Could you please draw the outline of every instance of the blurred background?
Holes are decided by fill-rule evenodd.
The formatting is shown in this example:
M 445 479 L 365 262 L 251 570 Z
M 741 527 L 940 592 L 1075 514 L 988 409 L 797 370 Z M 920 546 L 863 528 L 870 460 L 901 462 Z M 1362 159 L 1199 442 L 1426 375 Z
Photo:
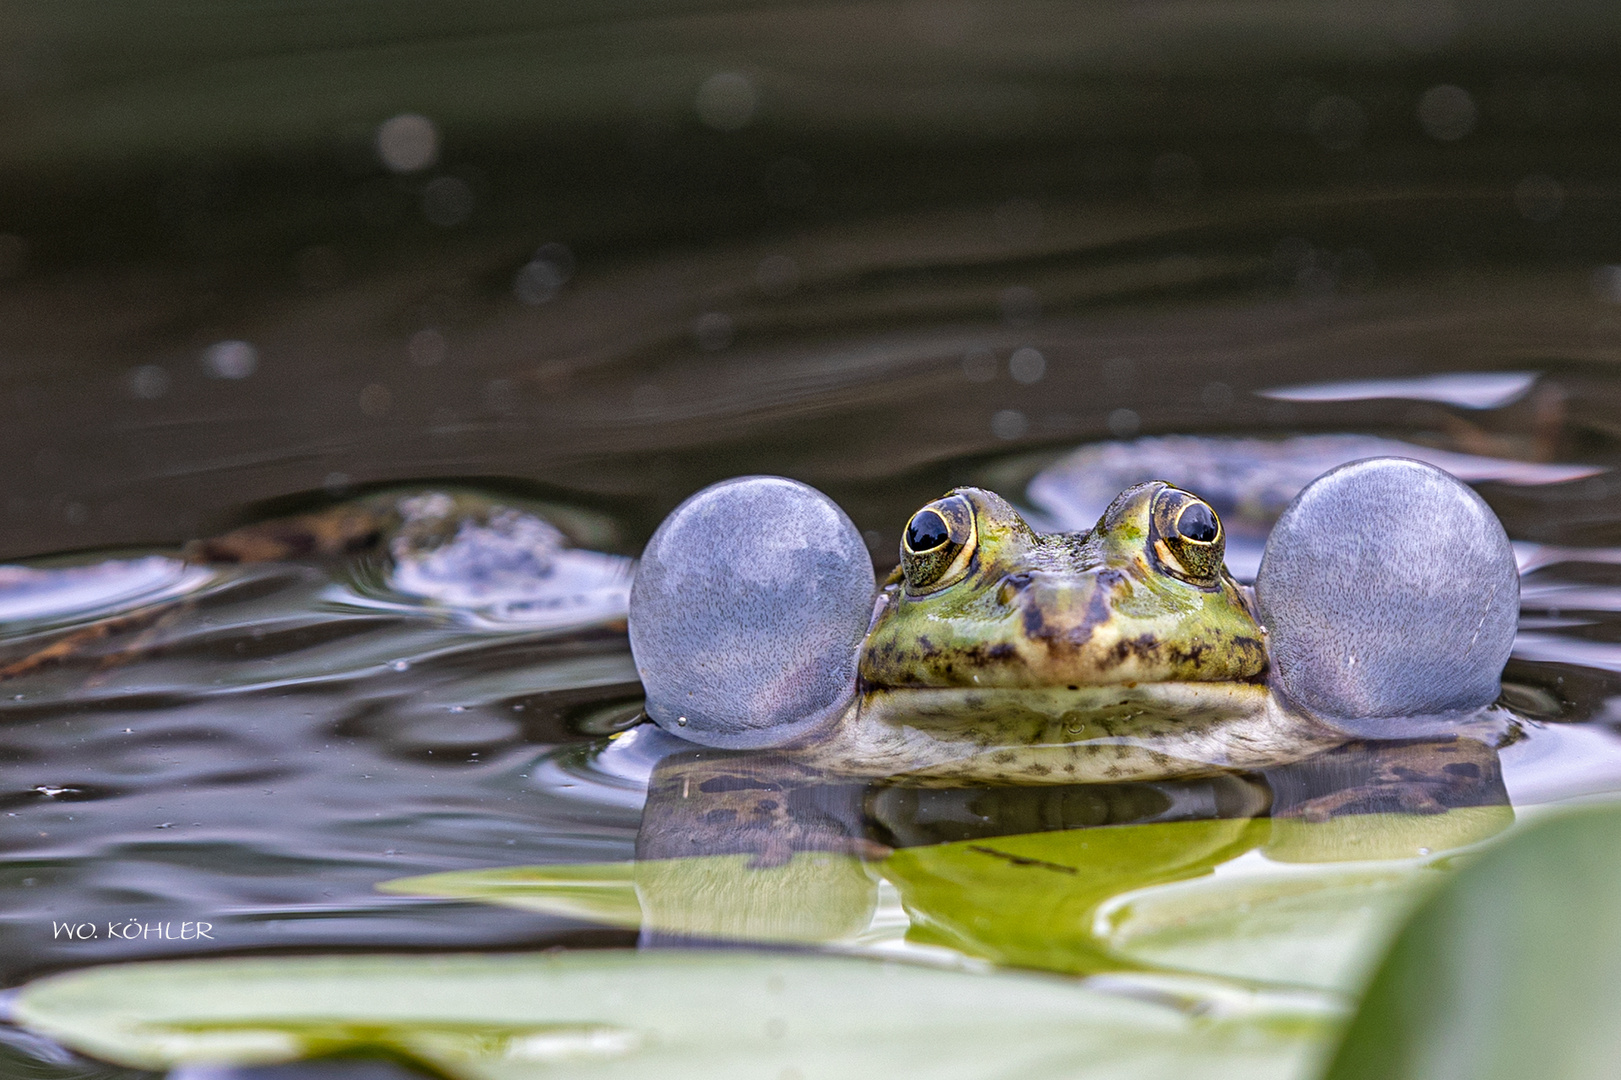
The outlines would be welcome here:
M 459 478 L 596 505 L 628 523 L 631 552 L 672 505 L 704 483 L 737 472 L 784 472 L 822 487 L 848 508 L 877 553 L 892 552 L 908 509 L 966 476 L 1020 475 L 1074 443 L 1143 433 L 1371 430 L 1497 456 L 1609 461 L 1621 423 L 1611 366 L 1621 355 L 1621 9 L 1599 0 L 1192 3 L 1149 0 L 918 0 L 803 4 L 673 0 L 430 3 L 426 0 L 6 0 L 0 25 L 0 555 L 182 541 L 246 518 L 407 478 Z M 1489 414 L 1431 402 L 1288 403 L 1255 391 L 1309 381 L 1494 370 L 1542 371 L 1536 391 Z M 1600 542 L 1617 514 L 1600 479 L 1492 498 L 1518 538 Z

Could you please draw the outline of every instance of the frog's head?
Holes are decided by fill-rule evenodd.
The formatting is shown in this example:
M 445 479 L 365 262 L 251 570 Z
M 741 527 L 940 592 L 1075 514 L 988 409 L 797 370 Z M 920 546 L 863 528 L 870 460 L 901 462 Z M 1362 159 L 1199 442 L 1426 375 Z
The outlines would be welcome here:
M 860 675 L 868 685 L 883 687 L 1053 687 L 1175 681 L 1229 681 L 1255 678 L 1267 668 L 1265 637 L 1240 589 L 1224 569 L 1222 524 L 1210 506 L 1193 494 L 1158 481 L 1131 487 L 1116 499 L 1093 529 L 1085 533 L 1036 534 L 1006 501 L 983 489 L 959 488 L 914 513 L 903 534 L 900 565 L 885 585 L 860 661 Z
M 1269 685 L 1319 717 L 1403 718 L 1480 709 L 1494 698 L 1515 631 L 1519 590 L 1513 554 L 1501 524 L 1476 494 L 1444 472 L 1416 462 L 1386 458 L 1353 463 L 1322 476 L 1299 495 L 1274 528 L 1256 583 L 1260 621 L 1223 566 L 1223 532 L 1215 512 L 1197 496 L 1162 483 L 1141 484 L 1121 494 L 1089 533 L 1037 535 L 1004 500 L 979 489 L 961 488 L 919 510 L 907 524 L 899 572 L 879 591 L 863 537 L 839 507 L 819 491 L 781 477 L 746 477 L 715 484 L 686 500 L 653 534 L 636 575 L 629 610 L 630 644 L 652 719 L 668 730 L 705 745 L 740 748 L 776 745 L 803 737 L 846 713 L 861 688 L 1062 688 L 1257 680 L 1272 666 Z

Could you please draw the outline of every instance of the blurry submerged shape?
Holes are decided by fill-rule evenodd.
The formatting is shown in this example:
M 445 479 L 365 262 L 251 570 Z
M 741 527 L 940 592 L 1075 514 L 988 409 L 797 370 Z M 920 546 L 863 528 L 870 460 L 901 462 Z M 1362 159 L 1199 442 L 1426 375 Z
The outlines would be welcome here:
M 264 521 L 192 545 L 186 550 L 193 559 L 218 562 L 255 562 L 362 557 L 344 597 L 350 602 L 394 604 L 403 596 L 431 602 L 470 621 L 550 629 L 593 625 L 625 618 L 635 561 L 582 546 L 612 544 L 612 526 L 597 516 L 575 508 L 466 491 L 383 492 L 315 512 Z M 386 580 L 369 580 L 363 556 L 379 550 L 387 554 Z
M 1340 381 L 1288 386 L 1259 391 L 1259 396 L 1275 400 L 1302 402 L 1323 402 L 1389 399 L 1433 401 L 1470 409 L 1494 409 L 1510 404 L 1524 396 L 1539 377 L 1537 372 L 1458 372 L 1413 377 Z
M 193 591 L 214 578 L 214 573 L 175 558 L 154 555 L 129 559 L 113 559 L 85 565 L 38 567 L 10 565 L 0 566 L 0 622 L 14 624 L 26 621 L 52 622 L 61 619 L 110 614 L 125 609 L 167 601 Z
M 393 566 L 389 582 L 396 591 L 471 611 L 496 622 L 546 626 L 579 625 L 622 619 L 627 611 L 634 564 L 629 558 L 570 547 L 563 532 L 540 516 L 496 504 L 472 513 L 448 494 L 432 493 L 399 500 L 402 525 L 388 545 Z
M 1603 473 L 1602 467 L 1573 464 L 1542 464 L 1456 453 L 1379 437 L 1335 434 L 1274 439 L 1186 436 L 1147 437 L 1127 442 L 1105 442 L 1082 446 L 1038 474 L 1028 485 L 1027 496 L 1053 530 L 1089 529 L 1123 486 L 1158 478 L 1199 494 L 1220 513 L 1227 532 L 1227 566 L 1239 580 L 1254 580 L 1267 535 L 1284 509 L 1310 481 L 1347 462 L 1373 457 L 1401 457 L 1428 463 L 1467 483 L 1491 481 L 1519 485 L 1554 484 Z

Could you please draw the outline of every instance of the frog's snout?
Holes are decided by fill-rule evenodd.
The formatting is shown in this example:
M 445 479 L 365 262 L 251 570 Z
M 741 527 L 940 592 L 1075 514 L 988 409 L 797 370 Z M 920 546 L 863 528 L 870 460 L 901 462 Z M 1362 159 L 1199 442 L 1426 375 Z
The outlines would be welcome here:
M 1100 631 L 1111 625 L 1118 601 L 1129 586 L 1121 572 L 1104 569 L 1082 575 L 1060 575 L 1045 573 L 1028 573 L 1014 576 L 1026 579 L 1014 588 L 1009 606 L 1014 610 L 1023 638 L 1054 656 L 1075 653 L 1093 644 Z

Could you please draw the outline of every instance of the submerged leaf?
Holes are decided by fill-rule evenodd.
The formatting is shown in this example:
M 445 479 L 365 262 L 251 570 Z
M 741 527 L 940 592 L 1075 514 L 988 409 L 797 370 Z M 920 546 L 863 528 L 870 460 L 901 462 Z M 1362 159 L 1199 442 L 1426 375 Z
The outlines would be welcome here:
M 1278 1078 L 1295 1077 L 1326 1034 L 1322 1025 L 1221 1020 L 1052 978 L 1017 974 L 969 974 L 909 965 L 814 955 L 659 951 L 490 956 L 286 958 L 165 962 L 108 967 L 44 979 L 23 989 L 16 1010 L 22 1024 L 80 1050 L 122 1064 L 162 1069 L 188 1063 L 271 1063 L 336 1052 L 384 1052 L 424 1063 L 458 1080 L 511 1080 L 554 1075 L 561 1064 L 572 1078 L 693 1077 L 705 1078 L 926 1076 L 950 1080 L 985 1077 Z
M 874 932 L 880 877 L 894 885 L 910 926 L 898 927 L 914 945 L 943 947 L 994 963 L 1074 974 L 1143 970 L 1214 976 L 1279 987 L 1353 993 L 1404 918 L 1443 877 L 1431 854 L 1481 840 L 1513 820 L 1508 807 L 1466 807 L 1435 814 L 1358 814 L 1326 821 L 1222 819 L 1063 830 L 912 847 L 870 861 L 835 852 L 799 852 L 777 866 L 740 854 L 455 872 L 401 879 L 378 886 L 392 893 L 477 900 L 664 935 L 763 943 L 888 944 L 896 934 Z M 1266 853 L 1242 874 L 1214 874 L 1215 868 L 1258 849 Z
M 401 894 L 482 900 L 516 908 L 669 935 L 760 942 L 829 942 L 852 938 L 867 928 L 876 905 L 877 883 L 856 857 L 828 852 L 801 852 L 777 866 L 758 866 L 749 855 L 716 855 L 603 864 L 518 867 L 436 874 L 395 880 L 377 886 L 384 891 Z

